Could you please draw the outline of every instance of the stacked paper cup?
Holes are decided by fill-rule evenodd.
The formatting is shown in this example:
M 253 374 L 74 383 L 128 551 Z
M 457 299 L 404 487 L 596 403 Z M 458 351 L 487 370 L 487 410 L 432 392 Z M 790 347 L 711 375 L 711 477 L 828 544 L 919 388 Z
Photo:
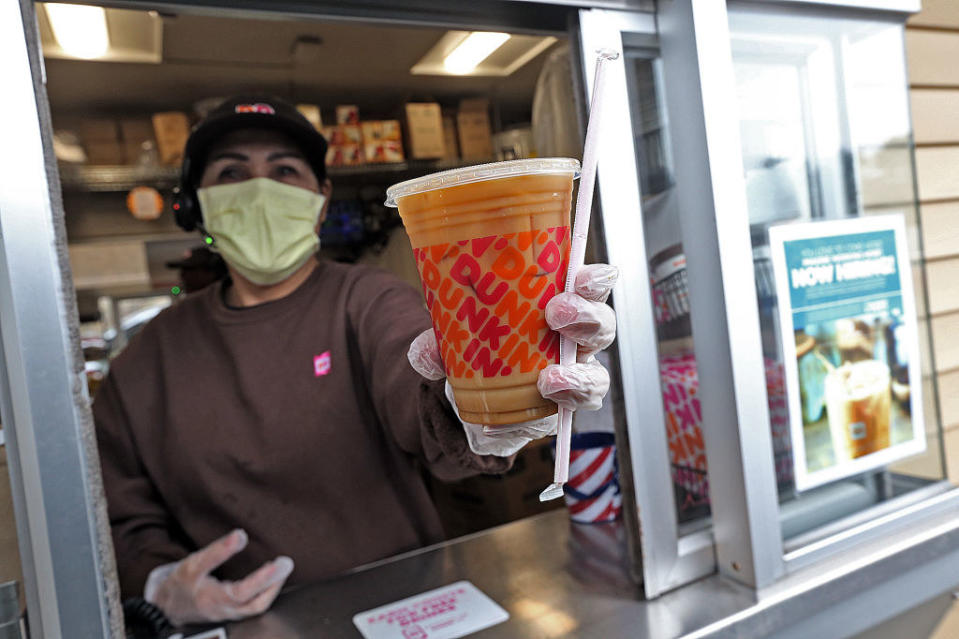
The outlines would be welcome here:
M 670 460 L 674 482 L 686 490 L 696 503 L 708 503 L 708 488 L 705 446 L 702 431 L 706 418 L 703 414 L 699 398 L 699 383 L 696 362 L 693 352 L 661 356 L 660 367 Z M 787 399 L 785 392 L 783 365 L 766 358 L 765 367 L 767 393 L 778 484 L 788 484 L 793 478 L 793 470 Z
M 572 520 L 581 523 L 598 523 L 612 521 L 619 517 L 622 505 L 620 490 L 618 482 L 614 434 L 605 432 L 573 433 L 571 444 L 569 479 L 564 488 L 565 499 Z

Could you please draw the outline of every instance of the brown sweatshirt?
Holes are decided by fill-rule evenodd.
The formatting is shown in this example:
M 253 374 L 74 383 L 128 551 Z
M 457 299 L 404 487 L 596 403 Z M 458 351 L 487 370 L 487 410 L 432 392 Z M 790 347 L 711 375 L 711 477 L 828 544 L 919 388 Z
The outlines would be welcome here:
M 239 526 L 249 532 L 250 546 L 216 573 L 222 578 L 237 579 L 280 554 L 292 557 L 296 567 L 289 583 L 308 582 L 442 538 L 441 527 L 420 473 L 423 466 L 443 480 L 481 472 L 504 472 L 510 463 L 507 459 L 477 456 L 469 450 L 461 426 L 442 396 L 442 383 L 427 383 L 411 369 L 405 354 L 413 338 L 431 324 L 418 292 L 391 275 L 372 268 L 323 262 L 295 292 L 280 300 L 239 310 L 224 305 L 222 283 L 211 287 L 162 312 L 139 333 L 115 362 L 93 405 L 123 595 L 140 595 L 148 573 L 156 566 L 179 559 Z

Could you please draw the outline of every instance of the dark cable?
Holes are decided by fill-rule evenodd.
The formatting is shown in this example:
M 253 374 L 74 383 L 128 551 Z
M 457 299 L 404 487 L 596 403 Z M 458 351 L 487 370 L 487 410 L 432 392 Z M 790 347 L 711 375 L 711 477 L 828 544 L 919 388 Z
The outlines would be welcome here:
M 163 612 L 155 605 L 139 597 L 126 599 L 123 604 L 123 610 L 127 639 L 165 639 L 175 633 L 175 629 Z

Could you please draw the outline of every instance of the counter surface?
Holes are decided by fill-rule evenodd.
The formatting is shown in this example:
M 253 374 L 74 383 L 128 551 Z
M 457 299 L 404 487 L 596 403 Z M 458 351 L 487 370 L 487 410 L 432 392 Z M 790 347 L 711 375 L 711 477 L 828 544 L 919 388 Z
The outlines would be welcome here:
M 643 600 L 641 587 L 634 584 L 627 571 L 625 532 L 620 523 L 592 525 L 571 524 L 565 510 L 559 510 L 363 567 L 340 578 L 283 593 L 269 613 L 257 619 L 235 624 L 229 630 L 230 639 L 265 637 L 276 639 L 324 638 L 331 639 L 360 637 L 351 620 L 354 614 L 465 579 L 474 584 L 510 613 L 510 620 L 472 635 L 478 638 L 593 637 L 675 637 L 746 608 L 754 602 L 753 592 L 716 578 L 689 587 L 702 591 L 697 598 L 675 597 L 689 588 L 648 603 Z
M 467 579 L 509 612 L 510 620 L 472 635 L 479 638 L 584 638 L 769 637 L 798 638 L 851 635 L 936 600 L 936 614 L 943 614 L 949 605 L 948 591 L 959 588 L 959 521 L 954 512 L 909 526 L 874 543 L 847 550 L 834 562 L 796 571 L 760 594 L 714 575 L 647 602 L 627 573 L 625 530 L 621 524 L 583 525 L 570 523 L 563 509 L 361 567 L 341 577 L 283 592 L 268 614 L 229 626 L 230 639 L 359 638 L 352 621 L 354 614 Z

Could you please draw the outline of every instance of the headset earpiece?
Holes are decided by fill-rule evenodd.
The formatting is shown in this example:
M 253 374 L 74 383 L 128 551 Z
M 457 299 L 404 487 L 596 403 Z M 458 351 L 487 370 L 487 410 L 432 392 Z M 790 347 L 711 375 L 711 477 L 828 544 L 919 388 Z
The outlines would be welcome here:
M 195 193 L 191 191 L 185 191 L 182 187 L 178 186 L 174 188 L 172 198 L 172 207 L 177 225 L 186 231 L 192 231 L 196 229 L 200 221 L 200 213 L 198 204 L 196 200 Z
M 177 225 L 187 232 L 192 232 L 202 225 L 202 218 L 199 204 L 193 182 L 194 178 L 191 174 L 191 157 L 184 157 L 179 184 L 173 189 L 172 198 L 172 207 Z

